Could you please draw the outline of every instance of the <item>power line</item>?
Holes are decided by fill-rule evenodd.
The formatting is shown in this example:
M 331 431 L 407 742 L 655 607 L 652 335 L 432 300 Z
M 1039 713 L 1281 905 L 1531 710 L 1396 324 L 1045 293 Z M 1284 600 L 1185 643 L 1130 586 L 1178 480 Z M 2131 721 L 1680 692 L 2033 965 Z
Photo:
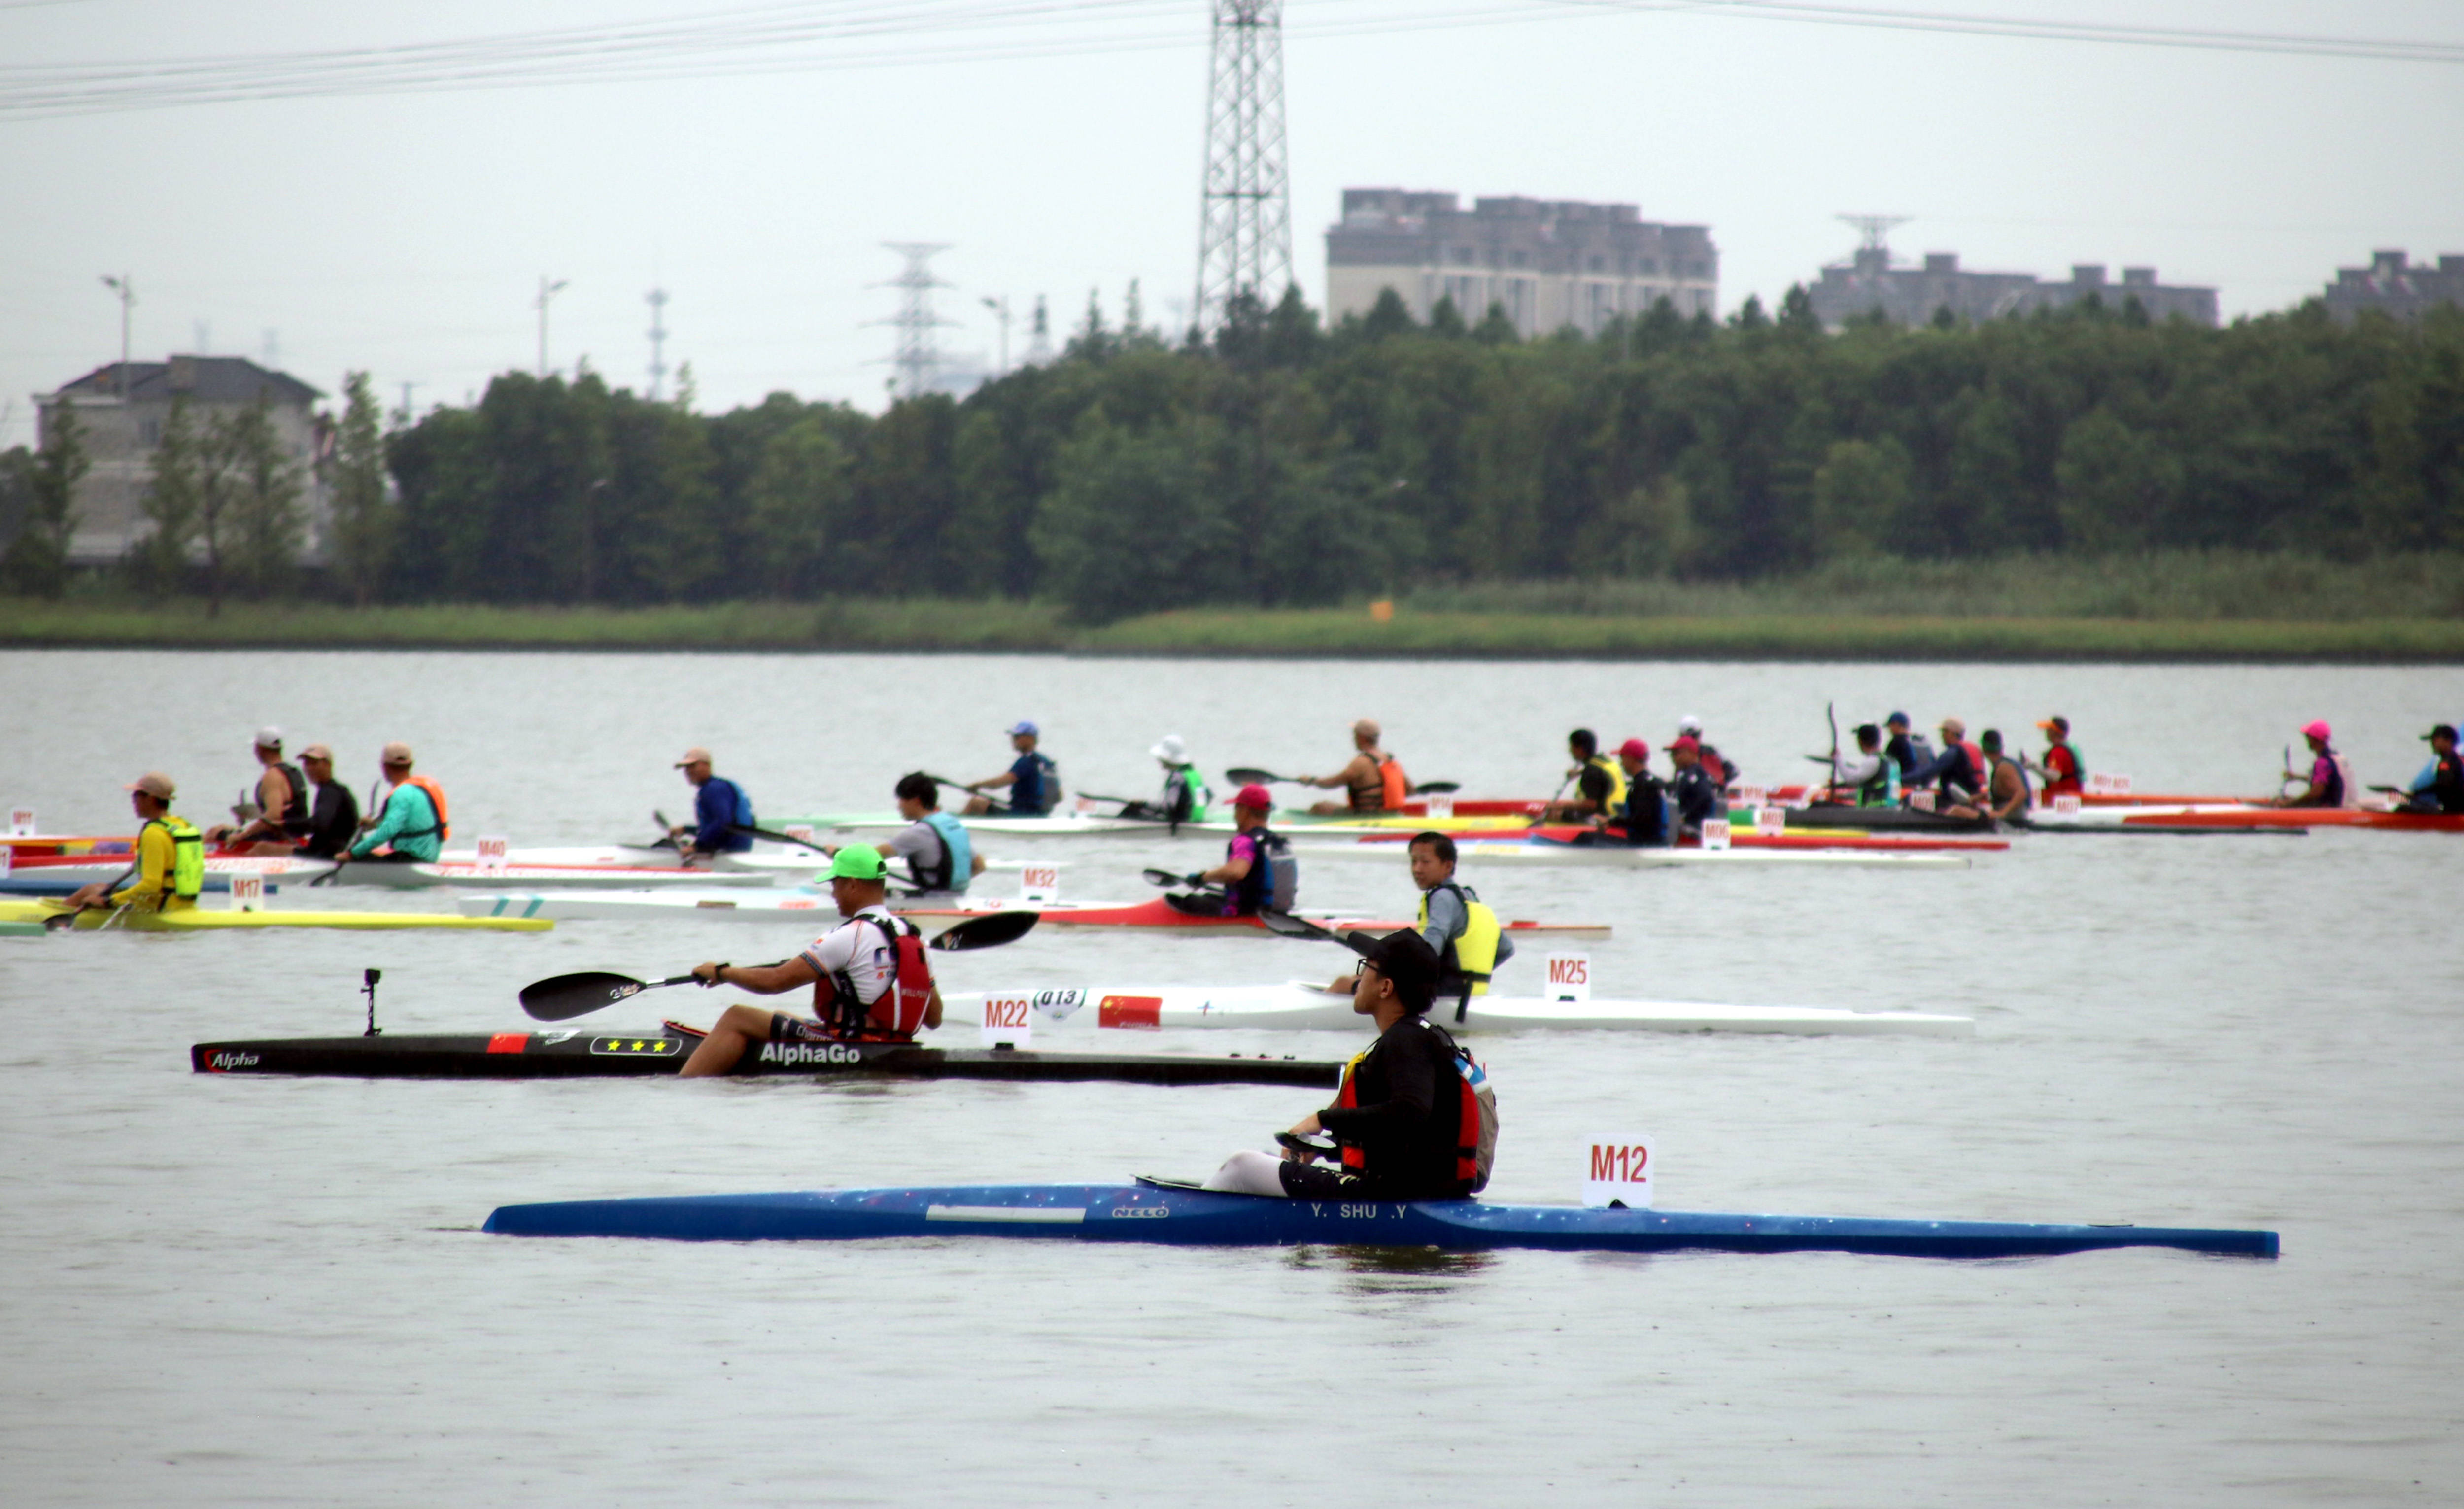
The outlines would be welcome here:
M 1001 61 L 1198 45 L 1182 0 L 804 0 L 681 17 L 373 47 L 124 61 L 0 66 L 0 121 L 248 100 L 532 86 L 550 83 L 645 81 L 935 62 Z M 1672 13 L 2035 40 L 2450 64 L 2464 63 L 2464 43 L 2103 24 L 1768 0 L 1526 0 L 1510 5 L 1476 3 L 1438 12 L 1418 7 L 1291 24 L 1291 36 L 1328 38 L 1507 24 L 1580 15 Z M 847 44 L 891 37 L 944 36 L 947 46 L 851 52 Z M 1128 24 L 1162 29 L 1104 32 Z M 970 40 L 961 33 L 1012 33 Z M 1320 0 L 1324 9 L 1358 0 Z

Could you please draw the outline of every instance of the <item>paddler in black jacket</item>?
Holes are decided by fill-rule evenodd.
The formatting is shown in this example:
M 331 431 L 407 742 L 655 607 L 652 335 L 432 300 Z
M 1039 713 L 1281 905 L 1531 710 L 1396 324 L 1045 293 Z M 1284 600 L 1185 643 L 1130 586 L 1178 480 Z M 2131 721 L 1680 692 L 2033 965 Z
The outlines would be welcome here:
M 1477 1122 L 1465 1126 L 1466 1109 L 1473 1102 L 1450 1035 L 1427 1018 L 1440 968 L 1438 955 L 1419 933 L 1406 929 L 1388 934 L 1363 960 L 1355 977 L 1353 1011 L 1375 1019 L 1378 1039 L 1350 1065 L 1335 1104 L 1306 1117 L 1283 1136 L 1295 1141 L 1329 1133 L 1342 1148 L 1340 1168 L 1321 1169 L 1311 1160 L 1319 1154 L 1288 1146 L 1282 1159 L 1247 1149 L 1234 1154 L 1202 1185 L 1207 1190 L 1305 1198 L 1398 1200 L 1463 1198 L 1473 1192 L 1471 1166 L 1480 1133 Z

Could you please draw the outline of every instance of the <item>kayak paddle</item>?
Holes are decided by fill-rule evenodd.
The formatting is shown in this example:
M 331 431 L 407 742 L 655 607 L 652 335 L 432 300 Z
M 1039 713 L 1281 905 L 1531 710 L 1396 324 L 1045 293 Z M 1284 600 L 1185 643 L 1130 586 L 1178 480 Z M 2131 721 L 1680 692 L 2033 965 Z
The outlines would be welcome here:
M 583 972 L 543 979 L 524 988 L 517 996 L 525 1012 L 538 1020 L 561 1020 L 583 1016 L 647 991 L 699 982 L 692 973 L 649 983 L 607 972 Z M 927 946 L 939 951 L 966 951 L 1003 945 L 1023 936 L 1034 927 L 1040 915 L 1030 911 L 1003 911 L 963 920 L 933 938 Z
M 1366 956 L 1374 951 L 1378 940 L 1358 929 L 1340 934 L 1285 911 L 1266 910 L 1256 913 L 1264 929 L 1281 936 L 1340 943 Z
M 1283 776 L 1262 769 L 1235 767 L 1227 769 L 1224 774 L 1229 781 L 1243 784 L 1308 784 L 1305 778 Z M 1450 794 L 1461 790 L 1460 783 L 1449 781 L 1433 781 L 1411 787 L 1411 795 Z

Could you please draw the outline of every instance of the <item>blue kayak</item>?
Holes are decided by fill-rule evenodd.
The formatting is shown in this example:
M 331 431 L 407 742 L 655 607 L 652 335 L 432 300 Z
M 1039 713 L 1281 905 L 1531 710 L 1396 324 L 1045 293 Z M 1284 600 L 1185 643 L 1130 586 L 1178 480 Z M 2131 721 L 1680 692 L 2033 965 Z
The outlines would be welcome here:
M 2262 1231 L 1828 1217 L 1487 1204 L 1482 1201 L 1319 1202 L 1205 1192 L 1178 1184 L 1142 1179 L 1134 1184 L 929 1187 L 554 1202 L 499 1207 L 482 1229 L 497 1235 L 711 1240 L 834 1240 L 936 1236 L 1033 1237 L 1203 1246 L 1362 1245 L 1465 1250 L 1503 1248 L 1646 1252 L 1703 1250 L 1752 1253 L 1828 1251 L 1907 1257 L 1981 1258 L 2045 1256 L 2112 1248 L 2153 1247 L 2272 1258 L 2277 1255 L 2277 1234 Z
M 16 896 L 65 897 L 77 890 L 93 877 L 83 874 L 70 874 L 55 878 L 47 875 L 41 868 L 30 868 L 0 875 L 0 895 Z M 201 889 L 206 893 L 229 893 L 230 875 L 209 870 L 203 878 Z M 270 896 L 279 893 L 279 885 L 270 880 L 264 885 L 264 893 Z

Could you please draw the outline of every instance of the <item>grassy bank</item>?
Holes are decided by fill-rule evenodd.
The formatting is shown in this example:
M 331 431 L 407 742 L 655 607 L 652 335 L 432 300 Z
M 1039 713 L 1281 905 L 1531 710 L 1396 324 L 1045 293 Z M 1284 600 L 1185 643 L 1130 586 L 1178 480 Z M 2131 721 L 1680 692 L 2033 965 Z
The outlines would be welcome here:
M 1001 601 L 854 601 L 827 604 L 754 602 L 632 609 L 392 606 L 360 610 L 321 604 L 230 604 L 210 618 L 200 603 L 144 604 L 97 600 L 50 602 L 0 598 L 0 644 L 20 646 L 379 648 L 520 648 L 639 650 L 997 650 L 1131 654 L 1690 659 L 2464 662 L 2464 618 L 2408 614 L 2340 618 L 2007 616 L 1843 611 L 1827 603 L 1781 611 L 1746 589 L 1713 589 L 1736 595 L 1689 612 L 1620 613 L 1600 602 L 1584 609 L 1479 611 L 1405 602 L 1383 623 L 1365 609 L 1181 610 L 1094 627 L 1070 625 L 1054 606 Z

